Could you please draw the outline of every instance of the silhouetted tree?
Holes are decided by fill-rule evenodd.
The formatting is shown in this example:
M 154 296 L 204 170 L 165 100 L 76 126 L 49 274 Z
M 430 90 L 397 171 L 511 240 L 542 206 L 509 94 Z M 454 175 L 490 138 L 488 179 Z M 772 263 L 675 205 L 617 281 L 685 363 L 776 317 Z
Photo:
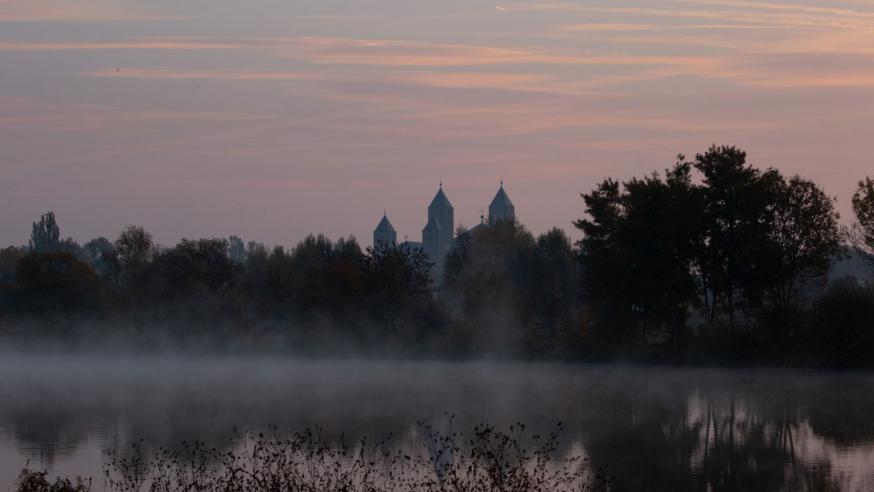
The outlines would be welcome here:
M 595 314 L 593 333 L 597 341 L 611 345 L 625 344 L 632 338 L 632 303 L 625 295 L 616 295 L 624 292 L 624 288 L 634 282 L 633 276 L 628 268 L 631 263 L 621 242 L 619 231 L 623 217 L 621 184 L 613 179 L 607 179 L 596 186 L 590 193 L 581 195 L 585 204 L 585 210 L 587 217 L 576 221 L 574 225 L 583 232 L 583 237 L 578 244 L 581 263 L 581 269 L 585 285 L 584 290 L 586 302 Z
M 114 244 L 114 250 L 110 256 L 106 256 L 106 260 L 111 264 L 116 277 L 123 281 L 130 283 L 136 283 L 138 275 L 143 274 L 155 251 L 155 247 L 151 235 L 139 226 L 129 226 L 119 235 Z
M 651 329 L 667 330 L 673 340 L 677 342 L 689 311 L 699 298 L 694 270 L 702 239 L 701 219 L 702 201 L 701 190 L 691 184 L 691 165 L 680 162 L 662 178 L 657 173 L 642 179 L 635 178 L 621 185 L 613 180 L 606 180 L 591 193 L 583 196 L 588 217 L 574 223 L 585 233 L 580 248 L 584 277 L 588 285 L 587 296 L 593 305 L 598 336 L 604 341 L 623 344 L 633 340 L 642 340 Z
M 168 298 L 184 298 L 196 294 L 209 293 L 214 294 L 228 289 L 234 279 L 236 267 L 227 254 L 228 242 L 222 239 L 209 239 L 191 240 L 183 239 L 175 247 L 159 251 L 153 259 L 151 269 L 150 295 Z
M 39 221 L 33 223 L 31 237 L 29 243 L 29 250 L 32 252 L 38 252 L 42 253 L 49 252 L 65 251 L 70 253 L 80 259 L 84 259 L 84 255 L 80 247 L 76 241 L 69 237 L 62 240 L 60 237 L 60 230 L 53 212 L 49 211 L 41 216 Z
M 699 189 L 691 186 L 690 165 L 680 163 L 667 173 L 664 180 L 655 175 L 642 179 L 633 179 L 625 184 L 625 193 L 622 200 L 623 220 L 618 230 L 621 246 L 625 252 L 630 281 L 624 288 L 626 298 L 647 330 L 667 328 L 674 339 L 678 337 L 690 307 L 697 299 L 696 281 L 692 273 L 695 246 L 701 244 L 699 231 L 694 225 L 702 223 L 698 216 L 701 202 Z
M 26 249 L 13 246 L 0 249 L 0 284 L 6 284 L 14 282 L 15 278 L 15 269 L 18 262 L 23 255 L 26 254 Z
M 267 279 L 269 254 L 267 249 L 263 244 L 251 241 L 246 245 L 244 266 L 240 281 L 241 288 L 247 295 L 252 297 L 255 304 L 265 308 L 264 303 L 267 283 Z
M 11 246 L 0 250 L 0 313 L 7 313 L 12 310 L 15 299 L 15 294 L 16 284 L 15 273 L 17 265 L 20 260 L 26 253 L 26 248 L 22 248 Z
M 273 302 L 274 310 L 280 310 L 290 308 L 292 300 L 294 296 L 294 285 L 295 279 L 294 266 L 292 262 L 291 257 L 282 246 L 275 246 L 267 258 L 266 265 L 266 279 L 265 290 Z
M 736 326 L 736 314 L 742 310 L 749 315 L 766 315 L 777 324 L 765 324 L 773 340 L 784 339 L 799 298 L 799 283 L 823 277 L 840 250 L 839 218 L 832 199 L 811 181 L 796 176 L 787 180 L 774 168 L 762 172 L 746 164 L 746 153 L 733 147 L 712 147 L 704 154 L 699 154 L 692 163 L 679 156 L 678 163 L 661 178 L 658 174 L 621 183 L 608 179 L 584 196 L 587 216 L 574 224 L 585 234 L 579 245 L 587 298 L 594 315 L 595 340 L 621 346 L 648 341 L 650 336 L 667 328 L 675 347 L 686 331 L 688 315 L 700 306 L 706 308 L 711 326 L 718 326 L 721 313 L 726 315 L 731 329 Z M 703 175 L 701 185 L 693 184 L 692 167 Z
M 533 321 L 538 328 L 535 334 L 541 344 L 548 343 L 567 342 L 572 335 L 576 335 L 579 327 L 579 311 L 581 282 L 579 278 L 575 251 L 568 236 L 560 229 L 554 228 L 539 236 L 531 260 L 531 285 L 529 303 Z
M 16 268 L 16 305 L 19 310 L 29 313 L 40 314 L 75 312 L 95 307 L 97 303 L 98 279 L 92 268 L 68 252 L 37 253 L 32 252 L 19 259 Z
M 867 177 L 858 183 L 857 189 L 852 198 L 852 207 L 856 217 L 856 221 L 848 233 L 851 241 L 855 247 L 867 260 L 874 268 L 874 179 Z
M 504 350 L 520 348 L 522 340 L 532 335 L 532 318 L 529 306 L 530 292 L 535 288 L 531 283 L 531 258 L 536 244 L 532 235 L 515 219 L 493 221 L 470 230 L 460 236 L 451 249 L 445 266 L 443 291 L 449 298 L 449 302 L 459 307 L 467 322 L 478 326 L 477 335 L 483 344 Z
M 365 277 L 364 256 L 360 246 L 354 237 L 338 239 L 334 244 L 332 253 L 326 265 L 325 277 L 326 281 L 326 295 L 322 302 L 325 306 L 325 310 L 331 312 L 336 316 L 343 316 L 341 323 L 345 326 L 351 325 L 354 317 L 358 315 L 358 311 L 366 281 Z
M 33 223 L 29 246 L 30 251 L 39 253 L 54 252 L 61 250 L 60 230 L 55 218 L 54 212 L 49 211 L 42 215 L 38 221 Z
M 116 257 L 115 246 L 107 239 L 103 237 L 98 237 L 87 242 L 82 247 L 85 257 L 90 266 L 101 276 L 107 276 L 112 274 Z
M 813 312 L 809 344 L 813 351 L 817 361 L 826 365 L 847 367 L 872 366 L 872 354 L 874 354 L 874 287 L 860 285 L 856 280 L 848 279 L 830 287 Z
M 831 198 L 814 183 L 797 175 L 787 180 L 781 179 L 775 183 L 773 202 L 768 206 L 770 213 L 768 220 L 766 253 L 761 259 L 767 272 L 770 296 L 779 311 L 785 315 L 795 309 L 798 301 L 798 287 L 800 282 L 818 280 L 827 274 L 833 259 L 838 256 L 841 248 L 841 235 L 839 225 L 839 215 L 835 208 L 835 199 Z
M 371 318 L 385 330 L 384 335 L 397 340 L 412 337 L 411 328 L 426 315 L 433 302 L 433 282 L 430 272 L 432 264 L 422 249 L 402 246 L 381 246 L 376 248 L 368 248 L 363 258 L 363 291 L 366 296 L 366 306 Z
M 302 241 L 292 250 L 290 258 L 292 270 L 291 279 L 293 283 L 293 291 L 292 301 L 295 311 L 299 316 L 308 318 L 322 311 L 328 306 L 325 301 L 329 295 L 329 283 L 325 273 L 332 259 L 334 251 L 334 246 L 331 240 L 321 234 L 317 236 L 310 235 Z
M 704 220 L 706 243 L 701 253 L 699 264 L 706 283 L 704 287 L 709 294 L 711 313 L 711 322 L 715 321 L 719 308 L 728 316 L 729 327 L 733 330 L 736 325 L 737 312 L 743 300 L 755 303 L 760 299 L 766 280 L 761 259 L 768 232 L 767 225 L 770 201 L 779 182 L 779 173 L 772 169 L 762 172 L 746 163 L 746 153 L 734 147 L 713 146 L 706 153 L 696 155 L 694 167 L 703 174 Z

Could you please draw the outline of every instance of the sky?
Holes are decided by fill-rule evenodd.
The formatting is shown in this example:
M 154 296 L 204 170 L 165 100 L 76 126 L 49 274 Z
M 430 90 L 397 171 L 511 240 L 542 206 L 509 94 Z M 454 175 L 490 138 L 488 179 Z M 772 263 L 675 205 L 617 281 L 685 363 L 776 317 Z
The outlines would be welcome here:
M 142 225 L 163 245 L 187 238 L 237 236 L 289 247 L 310 233 L 357 236 L 366 246 L 385 209 L 400 238 L 420 239 L 427 206 L 441 181 L 455 208 L 456 222 L 474 226 L 503 180 L 521 221 L 537 234 L 557 225 L 579 238 L 571 223 L 583 214 L 581 195 L 606 177 L 626 179 L 670 167 L 680 152 L 690 157 L 716 143 L 745 148 L 753 164 L 811 178 L 835 197 L 846 222 L 854 184 L 874 168 L 874 0 L 763 2 L 743 0 L 604 0 L 600 1 L 358 0 L 0 0 L 0 245 L 27 243 L 31 223 L 47 210 L 55 211 L 63 234 L 83 242 L 98 235 L 113 238 L 128 224 Z

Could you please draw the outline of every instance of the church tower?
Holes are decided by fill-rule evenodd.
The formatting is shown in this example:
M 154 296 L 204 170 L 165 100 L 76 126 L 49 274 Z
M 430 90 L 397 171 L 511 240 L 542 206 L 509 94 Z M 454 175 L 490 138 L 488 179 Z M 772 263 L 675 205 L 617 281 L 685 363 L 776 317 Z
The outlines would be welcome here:
M 489 221 L 492 222 L 500 220 L 507 220 L 515 218 L 515 208 L 509 197 L 503 187 L 503 181 L 501 181 L 500 188 L 489 206 Z
M 373 233 L 373 245 L 374 249 L 380 248 L 393 247 L 397 244 L 397 234 L 384 211 L 384 215 Z
M 443 271 L 445 257 L 452 245 L 454 226 L 454 209 L 442 189 L 442 182 L 440 188 L 428 208 L 428 221 L 422 233 L 424 250 L 434 264 L 433 273 L 439 278 Z

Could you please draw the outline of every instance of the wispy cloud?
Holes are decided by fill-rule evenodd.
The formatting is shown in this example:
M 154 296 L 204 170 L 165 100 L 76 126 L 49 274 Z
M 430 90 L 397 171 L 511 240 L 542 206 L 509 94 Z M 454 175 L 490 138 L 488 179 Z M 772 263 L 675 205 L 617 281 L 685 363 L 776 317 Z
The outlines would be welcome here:
M 818 50 L 805 51 L 788 43 L 772 42 L 769 51 L 755 44 L 736 43 L 733 50 L 730 39 L 712 41 L 711 46 L 724 48 L 729 52 L 721 55 L 607 54 L 585 54 L 563 51 L 509 49 L 487 45 L 453 44 L 339 38 L 300 38 L 229 40 L 190 40 L 172 39 L 105 43 L 117 49 L 217 49 L 266 48 L 273 57 L 291 59 L 303 64 L 292 70 L 240 69 L 204 70 L 170 67 L 124 67 L 82 72 L 83 77 L 165 81 L 179 80 L 367 82 L 373 84 L 401 84 L 460 89 L 485 89 L 583 95 L 595 90 L 642 82 L 682 76 L 730 80 L 741 86 L 775 87 L 836 86 L 864 86 L 874 71 L 869 65 L 856 63 L 831 67 L 829 72 L 806 71 L 772 62 L 778 55 L 826 53 L 868 53 L 852 49 L 863 41 L 859 38 L 847 36 L 828 49 L 820 42 Z M 560 74 L 545 72 L 540 66 L 598 67 L 597 72 Z M 64 47 L 89 49 L 89 45 L 60 43 Z M 494 67 L 513 67 L 512 71 L 496 71 Z M 692 38 L 684 37 L 673 41 L 690 43 Z M 797 64 L 804 67 L 805 59 L 797 59 Z M 0 51 L 9 47 L 0 42 Z
M 396 40 L 374 40 L 315 37 L 284 40 L 284 50 L 279 56 L 297 59 L 319 64 L 358 65 L 376 65 L 406 67 L 457 67 L 511 65 L 667 65 L 679 63 L 709 63 L 702 57 L 664 56 L 657 55 L 641 56 L 621 54 L 595 55 L 576 53 L 570 50 L 566 51 L 508 48 L 484 45 L 416 42 Z
M 228 50 L 239 49 L 243 46 L 239 43 L 217 40 L 187 38 L 157 38 L 153 39 L 137 39 L 115 40 L 52 42 L 34 42 L 0 41 L 0 51 L 88 51 L 113 50 L 186 50 L 190 51 L 203 50 Z
M 218 80 L 241 81 L 283 81 L 306 80 L 325 80 L 328 76 L 318 73 L 302 71 L 276 71 L 245 69 L 223 70 L 199 70 L 160 68 L 116 68 L 109 69 L 81 72 L 79 76 L 91 78 L 137 79 L 150 80 Z
M 130 0 L 0 0 L 0 22 L 40 22 L 55 23 L 80 22 L 91 23 L 114 22 L 138 22 L 180 20 L 185 17 L 160 11 L 141 2 Z
M 38 128 L 76 132 L 102 131 L 124 125 L 136 125 L 148 122 L 159 122 L 182 121 L 186 122 L 253 121 L 272 119 L 274 116 L 251 113 L 208 111 L 193 111 L 158 109 L 131 109 L 112 106 L 75 104 L 63 105 L 50 105 L 27 99 L 8 99 L 0 99 L 0 128 Z

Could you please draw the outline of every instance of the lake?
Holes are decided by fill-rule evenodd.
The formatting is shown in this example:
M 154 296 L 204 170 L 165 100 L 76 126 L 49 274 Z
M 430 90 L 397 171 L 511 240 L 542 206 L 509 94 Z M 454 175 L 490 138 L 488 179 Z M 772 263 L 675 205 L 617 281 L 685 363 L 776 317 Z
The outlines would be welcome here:
M 615 490 L 821 490 L 827 486 L 844 490 L 874 490 L 874 374 L 804 370 L 747 370 L 598 366 L 542 363 L 310 360 L 286 358 L 133 356 L 129 357 L 2 355 L 0 361 L 0 491 L 9 489 L 26 463 L 60 474 L 94 476 L 97 491 L 102 489 L 103 450 L 124 447 L 141 437 L 149 447 L 178 445 L 181 441 L 201 440 L 216 446 L 227 446 L 242 429 L 256 431 L 275 425 L 284 433 L 320 425 L 326 435 L 387 437 L 391 433 L 400 445 L 418 448 L 416 421 L 423 419 L 446 426 L 447 412 L 455 415 L 453 426 L 462 430 L 482 422 L 505 428 L 516 421 L 545 434 L 562 420 L 561 453 L 581 453 L 615 477 Z

